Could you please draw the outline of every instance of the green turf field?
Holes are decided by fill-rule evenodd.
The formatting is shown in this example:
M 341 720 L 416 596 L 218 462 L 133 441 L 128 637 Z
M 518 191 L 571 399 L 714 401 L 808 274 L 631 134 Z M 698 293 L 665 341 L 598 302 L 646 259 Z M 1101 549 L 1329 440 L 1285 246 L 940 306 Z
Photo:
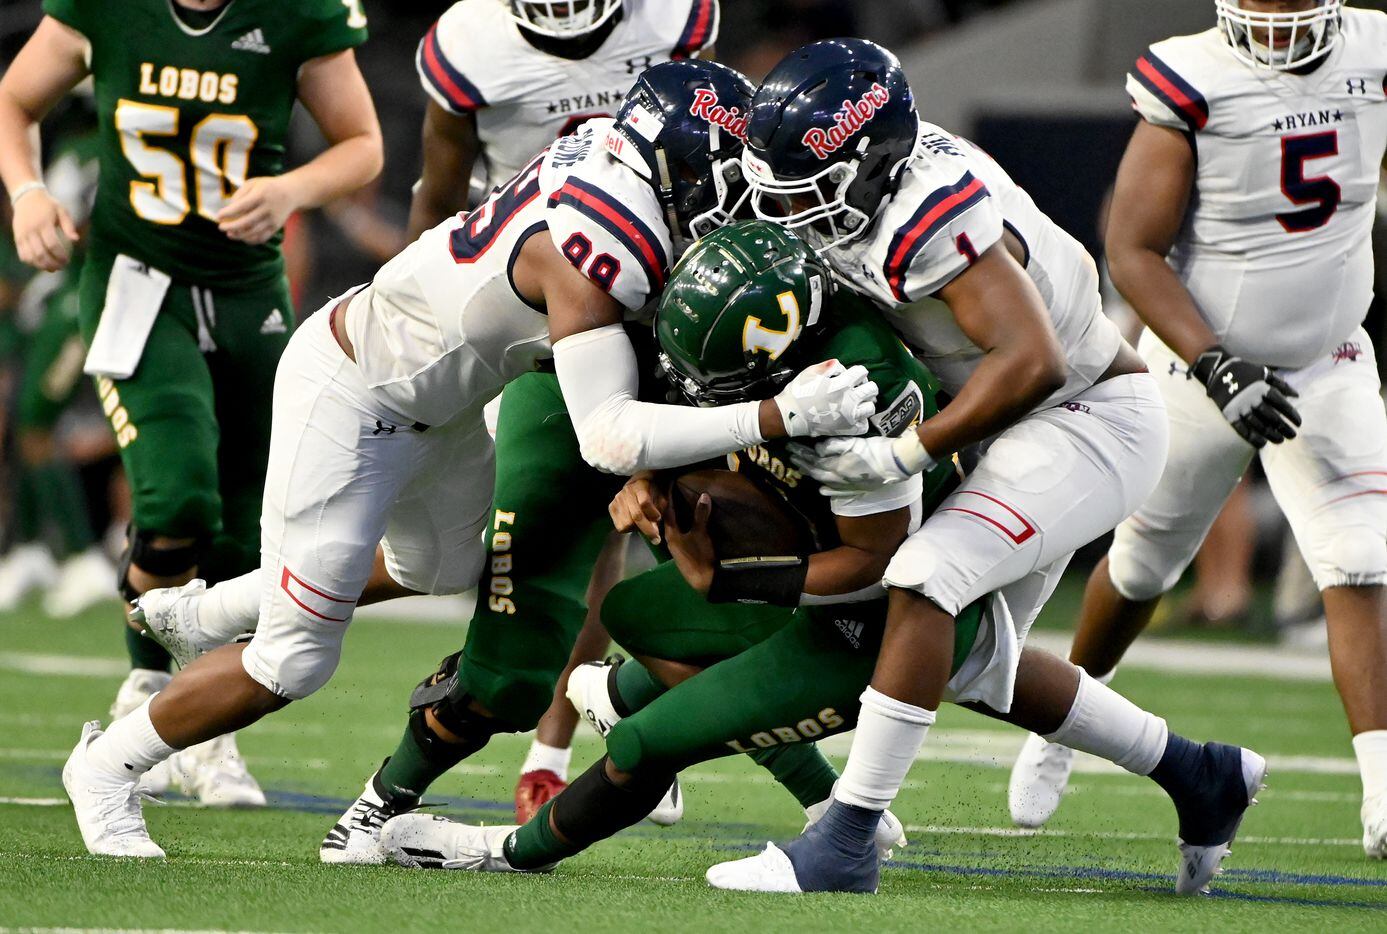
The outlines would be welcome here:
M 55 623 L 36 614 L 0 619 L 0 860 L 0 928 L 88 928 L 286 931 L 708 931 L 1243 930 L 1387 930 L 1387 864 L 1366 861 L 1357 842 L 1359 785 L 1338 700 L 1328 682 L 1181 675 L 1126 669 L 1114 685 L 1188 735 L 1249 744 L 1272 759 L 1271 785 L 1249 817 L 1213 898 L 1173 897 L 1174 813 L 1153 783 L 1109 770 L 1086 769 L 1075 776 L 1071 795 L 1046 832 L 1016 833 L 1007 820 L 1004 783 L 1020 734 L 963 711 L 946 707 L 895 809 L 910 828 L 910 844 L 883 873 L 881 895 L 777 897 L 715 893 L 701 879 L 707 865 L 797 833 L 803 816 L 750 762 L 730 759 L 686 773 L 687 818 L 672 829 L 643 825 L 540 877 L 321 867 L 317 843 L 399 735 L 408 688 L 461 639 L 455 626 L 358 620 L 337 677 L 326 689 L 241 735 L 241 746 L 272 802 L 261 812 L 213 812 L 180 805 L 146 808 L 153 836 L 170 852 L 167 862 L 136 863 L 86 856 L 60 784 L 59 770 L 85 718 L 102 718 L 121 678 L 121 642 L 109 610 L 73 622 Z M 474 821 L 507 822 L 515 770 L 529 739 L 504 736 L 433 789 L 445 813 Z M 575 753 L 575 773 L 599 755 L 598 741 L 586 732 Z

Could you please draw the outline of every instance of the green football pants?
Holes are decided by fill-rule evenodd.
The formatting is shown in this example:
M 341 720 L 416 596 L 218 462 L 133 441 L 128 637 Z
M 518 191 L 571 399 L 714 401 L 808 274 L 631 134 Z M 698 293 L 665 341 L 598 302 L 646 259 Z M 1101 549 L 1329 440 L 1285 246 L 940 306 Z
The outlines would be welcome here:
M 174 282 L 167 292 L 136 370 L 127 380 L 96 379 L 103 409 L 113 428 L 132 493 L 134 526 L 147 533 L 196 539 L 204 544 L 199 574 L 211 582 L 235 576 L 260 566 L 259 520 L 269 443 L 272 393 L 276 366 L 295 320 L 286 279 L 265 288 L 242 292 L 208 289 Z M 102 311 L 114 257 L 92 254 L 86 262 L 81 279 L 81 328 L 83 339 L 90 345 Z
M 521 376 L 504 388 L 496 437 L 496 481 L 491 540 L 461 660 L 459 685 L 509 728 L 519 731 L 532 729 L 552 701 L 556 682 L 566 665 L 586 614 L 586 592 L 594 564 L 612 527 L 606 506 L 625 480 L 596 470 L 585 464 L 555 375 L 537 372 Z

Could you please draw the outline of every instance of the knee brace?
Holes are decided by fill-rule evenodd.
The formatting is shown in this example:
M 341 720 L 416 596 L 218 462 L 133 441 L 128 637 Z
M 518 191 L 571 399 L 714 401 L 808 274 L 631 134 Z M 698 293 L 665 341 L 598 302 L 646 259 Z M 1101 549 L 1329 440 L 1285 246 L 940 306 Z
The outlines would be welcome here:
M 470 708 L 473 698 L 462 683 L 459 675 L 460 651 L 443 659 L 436 671 L 424 679 L 412 692 L 409 703 L 411 709 L 410 728 L 416 740 L 426 752 L 438 751 L 440 755 L 465 757 L 483 748 L 494 734 L 500 732 L 518 732 L 499 720 L 479 714 Z M 435 736 L 426 724 L 425 713 L 427 709 L 442 727 L 462 739 L 462 743 L 447 743 Z
M 130 523 L 127 529 L 126 544 L 118 566 L 118 581 L 122 595 L 127 602 L 132 602 L 142 593 L 129 582 L 129 571 L 132 565 L 153 576 L 166 577 L 181 576 L 197 567 L 205 542 L 199 538 L 190 544 L 177 546 L 156 546 L 153 541 L 163 534 L 141 529 Z
M 1387 583 L 1387 538 L 1379 531 L 1364 527 L 1349 527 L 1340 530 L 1330 538 L 1311 565 L 1311 570 L 1317 586 L 1321 590 L 1336 586 L 1376 586 Z

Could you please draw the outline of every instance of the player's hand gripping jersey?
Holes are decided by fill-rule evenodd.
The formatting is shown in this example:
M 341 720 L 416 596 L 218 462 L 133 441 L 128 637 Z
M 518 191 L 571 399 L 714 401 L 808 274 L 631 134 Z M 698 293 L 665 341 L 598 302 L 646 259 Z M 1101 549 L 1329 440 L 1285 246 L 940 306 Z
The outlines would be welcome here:
M 444 14 L 420 42 L 415 59 L 423 87 L 438 104 L 456 115 L 474 113 L 492 184 L 499 183 L 519 171 L 535 152 L 590 118 L 615 114 L 634 79 L 649 66 L 669 60 L 692 57 L 716 40 L 719 22 L 718 0 L 623 0 L 619 22 L 598 49 L 587 57 L 566 59 L 540 51 L 523 38 L 504 0 L 460 0 Z
M 297 72 L 305 61 L 359 45 L 366 39 L 366 19 L 358 0 L 300 0 L 287 4 L 269 0 L 237 0 L 227 3 L 207 26 L 195 30 L 178 18 L 167 0 L 44 0 L 44 12 L 88 38 L 101 141 L 100 184 L 92 218 L 92 240 L 99 248 L 137 258 L 181 281 L 246 290 L 270 283 L 283 274 L 279 233 L 258 246 L 228 239 L 217 227 L 216 216 L 247 178 L 278 175 L 282 171 L 289 118 L 297 94 Z
M 472 213 L 456 216 L 430 230 L 384 266 L 354 300 L 346 322 L 359 367 L 368 384 L 402 414 L 429 426 L 443 424 L 460 412 L 487 402 L 509 381 L 552 355 L 544 309 L 531 306 L 516 290 L 510 273 L 526 240 L 537 232 L 548 235 L 571 263 L 634 314 L 660 291 L 665 282 L 672 249 L 668 230 L 653 188 L 628 168 L 610 157 L 601 145 L 612 121 L 598 118 L 541 153 Z
M 1373 267 L 1370 237 L 1382 158 L 1387 138 L 1387 14 L 1346 7 L 1336 44 L 1319 64 L 1299 73 L 1256 69 L 1239 61 L 1217 29 L 1157 42 L 1137 61 L 1126 82 L 1136 111 L 1148 122 L 1187 133 L 1197 156 L 1196 194 L 1169 259 L 1220 341 L 1230 352 L 1269 365 L 1300 369 L 1347 340 L 1362 321 L 1372 297 Z
M 1101 313 L 1096 266 L 1080 244 L 1049 219 L 991 158 L 966 140 L 923 122 L 915 155 L 905 169 L 901 184 L 866 235 L 827 251 L 825 257 L 852 287 L 882 304 L 887 317 L 951 395 L 957 393 L 985 353 L 962 333 L 946 303 L 931 297 L 1009 232 L 1021 245 L 1025 269 L 1039 289 L 1065 353 L 1068 373 L 1065 385 L 1037 407 L 1044 408 L 1071 397 L 1094 383 L 1116 356 L 1122 339 L 1115 326 Z

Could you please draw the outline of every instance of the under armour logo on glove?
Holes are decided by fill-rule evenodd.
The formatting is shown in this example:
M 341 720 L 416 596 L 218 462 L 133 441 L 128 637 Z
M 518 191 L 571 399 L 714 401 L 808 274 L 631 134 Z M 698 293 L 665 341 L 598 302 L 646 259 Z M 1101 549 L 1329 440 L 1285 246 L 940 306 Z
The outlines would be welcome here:
M 804 368 L 774 399 L 782 417 L 787 437 L 853 435 L 865 433 L 869 426 L 868 419 L 874 413 L 878 389 L 869 379 L 867 369 L 860 365 L 846 368 L 835 359 Z
M 1197 379 L 1204 384 L 1208 394 L 1234 429 L 1251 445 L 1260 448 L 1268 442 L 1278 443 L 1295 437 L 1302 420 L 1298 412 L 1288 399 L 1298 397 L 1297 392 L 1269 368 L 1232 355 L 1217 344 L 1199 355 L 1186 377 Z

